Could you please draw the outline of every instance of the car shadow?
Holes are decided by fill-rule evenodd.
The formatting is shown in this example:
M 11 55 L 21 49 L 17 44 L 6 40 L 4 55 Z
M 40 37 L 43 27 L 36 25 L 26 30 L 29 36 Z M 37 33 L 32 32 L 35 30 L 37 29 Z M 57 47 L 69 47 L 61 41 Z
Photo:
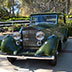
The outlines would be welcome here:
M 55 66 L 50 66 L 49 61 L 47 60 L 19 60 L 19 59 L 15 61 L 13 65 L 14 65 L 20 68 L 21 69 L 27 69 L 32 72 L 49 72 L 47 71 L 54 72 L 72 72 L 72 53 L 70 52 L 71 53 L 67 52 L 69 53 L 65 52 L 61 52 L 57 57 L 57 65 Z M 66 43 L 64 50 L 65 50 L 68 49 L 66 50 L 71 49 L 72 50 L 71 48 L 72 46 L 71 40 L 69 38 L 68 41 Z M 18 69 L 17 69 L 15 70 L 20 70 Z
M 42 71 L 43 72 L 51 71 L 51 72 L 64 71 L 64 72 L 72 71 L 72 68 L 70 67 L 71 66 L 71 63 L 70 62 L 72 61 L 70 60 L 70 62 L 68 63 L 67 60 L 65 61 L 64 58 L 65 57 L 63 53 L 59 55 L 58 55 L 58 57 L 57 56 L 58 60 L 57 60 L 57 65 L 56 66 L 50 66 L 49 62 L 47 60 L 17 60 L 14 62 L 14 65 L 22 69 L 27 69 L 32 72 L 38 71 L 39 72 Z M 19 69 L 18 69 L 19 70 Z M 39 71 L 38 70 L 39 70 Z M 44 70 L 44 71 L 43 71 Z

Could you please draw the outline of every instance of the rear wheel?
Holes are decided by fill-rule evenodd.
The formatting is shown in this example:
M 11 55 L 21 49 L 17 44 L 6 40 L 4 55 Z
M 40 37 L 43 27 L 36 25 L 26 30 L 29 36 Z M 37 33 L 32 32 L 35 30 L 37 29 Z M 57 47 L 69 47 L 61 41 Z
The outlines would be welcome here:
M 61 41 L 59 41 L 58 48 L 57 52 L 58 50 L 59 54 L 62 50 L 62 45 Z
M 15 63 L 13 62 L 17 59 L 16 58 L 8 57 L 7 58 L 10 63 Z

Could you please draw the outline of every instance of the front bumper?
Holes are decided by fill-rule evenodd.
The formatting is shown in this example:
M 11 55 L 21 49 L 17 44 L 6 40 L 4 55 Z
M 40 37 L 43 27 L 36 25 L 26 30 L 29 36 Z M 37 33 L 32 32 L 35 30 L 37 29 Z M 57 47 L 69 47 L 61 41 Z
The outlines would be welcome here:
M 48 60 L 54 60 L 55 57 L 53 56 L 39 56 L 41 57 L 35 56 L 19 56 L 7 55 L 0 55 L 0 57 L 4 58 L 9 57 L 20 59 L 35 59 Z

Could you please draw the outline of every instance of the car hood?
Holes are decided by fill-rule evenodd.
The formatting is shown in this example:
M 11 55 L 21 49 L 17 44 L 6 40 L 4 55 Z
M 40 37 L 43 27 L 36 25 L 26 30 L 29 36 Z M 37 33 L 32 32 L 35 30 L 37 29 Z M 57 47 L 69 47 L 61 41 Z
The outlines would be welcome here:
M 49 27 L 48 25 L 48 27 L 40 25 L 31 25 L 33 26 L 24 27 L 23 30 L 34 30 L 41 31 L 45 33 L 45 36 L 46 38 L 52 35 L 53 33 L 53 27 Z
M 40 24 L 36 25 L 32 25 L 31 27 L 42 31 L 46 34 L 45 35 L 46 38 L 52 35 L 56 35 L 58 38 L 60 35 L 58 31 L 57 32 L 58 27 L 57 29 L 57 24 L 53 25 L 55 24 Z
M 25 27 L 21 28 L 20 32 L 22 32 L 22 30 L 35 30 L 42 31 L 46 34 L 45 35 L 46 38 L 54 34 L 55 35 L 57 35 L 56 29 L 56 25 L 52 24 L 46 24 L 42 23 L 44 24 L 32 24 L 34 25 L 30 24 L 27 26 L 23 26 Z

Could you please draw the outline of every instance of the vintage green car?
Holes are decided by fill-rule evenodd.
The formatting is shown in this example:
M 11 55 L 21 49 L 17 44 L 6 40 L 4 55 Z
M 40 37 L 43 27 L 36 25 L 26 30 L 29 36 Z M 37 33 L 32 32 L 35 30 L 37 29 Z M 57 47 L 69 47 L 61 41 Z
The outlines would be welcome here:
M 30 17 L 30 24 L 25 24 L 24 27 L 21 28 L 19 32 L 14 33 L 12 37 L 12 35 L 6 35 L 2 41 L 1 46 L 1 50 L 4 55 L 7 55 L 7 58 L 11 63 L 15 61 L 17 57 L 18 58 L 31 59 L 42 59 L 50 61 L 48 62 L 53 66 L 55 66 L 57 62 L 57 56 L 62 49 L 62 47 L 65 41 L 67 40 L 68 36 L 68 31 L 66 25 L 65 19 L 65 15 L 60 13 L 42 13 L 38 14 L 32 14 Z

